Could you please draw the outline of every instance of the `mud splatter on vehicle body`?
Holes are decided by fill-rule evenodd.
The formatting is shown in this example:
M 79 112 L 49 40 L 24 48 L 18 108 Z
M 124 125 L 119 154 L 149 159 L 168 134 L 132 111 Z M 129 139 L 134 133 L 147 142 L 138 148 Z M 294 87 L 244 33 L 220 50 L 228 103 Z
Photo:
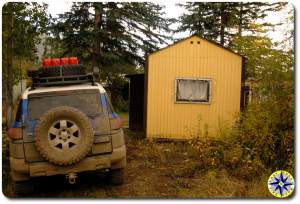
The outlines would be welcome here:
M 123 180 L 123 170 L 126 165 L 126 151 L 121 120 L 114 111 L 103 87 L 94 81 L 93 75 L 84 73 L 82 66 L 74 65 L 64 65 L 51 67 L 51 69 L 42 67 L 33 74 L 33 85 L 24 92 L 20 101 L 15 122 L 13 126 L 8 133 L 10 140 L 10 162 L 12 179 L 15 184 L 15 190 L 20 193 L 24 193 L 29 189 L 30 185 L 29 181 L 31 177 L 49 176 L 61 174 L 66 175 L 71 184 L 76 181 L 77 173 L 85 171 L 101 171 L 106 170 L 108 176 L 114 184 L 122 184 Z M 54 75 L 47 72 L 61 70 Z M 63 75 L 64 68 L 68 70 L 67 74 Z M 75 67 L 80 67 L 79 71 Z

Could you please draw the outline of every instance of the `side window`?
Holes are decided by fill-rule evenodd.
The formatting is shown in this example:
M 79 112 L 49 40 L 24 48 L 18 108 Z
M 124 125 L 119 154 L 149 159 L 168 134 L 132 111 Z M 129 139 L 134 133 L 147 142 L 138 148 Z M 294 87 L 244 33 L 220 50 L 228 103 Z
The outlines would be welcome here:
M 211 80 L 207 79 L 192 79 L 183 78 L 179 79 L 176 79 L 175 83 L 176 99 L 175 97 L 176 102 L 181 103 L 209 103 L 211 100 Z
M 108 113 L 111 114 L 114 112 L 114 109 L 109 98 L 109 97 L 105 91 L 105 98 L 107 103 L 108 109 Z
M 16 113 L 15 122 L 22 122 L 22 101 L 21 99 L 18 105 L 18 108 Z

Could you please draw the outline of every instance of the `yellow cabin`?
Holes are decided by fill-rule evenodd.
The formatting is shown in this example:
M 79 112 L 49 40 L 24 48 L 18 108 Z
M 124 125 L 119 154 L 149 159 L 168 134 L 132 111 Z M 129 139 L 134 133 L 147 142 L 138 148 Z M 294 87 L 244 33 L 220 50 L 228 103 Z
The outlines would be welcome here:
M 242 86 L 245 76 L 245 62 L 244 57 L 211 41 L 195 36 L 191 36 L 163 49 L 157 51 L 149 55 L 147 61 L 147 65 L 143 79 L 144 83 L 144 93 L 133 93 L 137 88 L 135 84 L 130 84 L 130 104 L 130 110 L 136 110 L 130 113 L 130 117 L 136 114 L 137 109 L 134 102 L 134 95 L 144 95 L 143 108 L 143 116 L 138 118 L 143 118 L 143 129 L 147 138 L 189 139 L 195 136 L 205 135 L 214 137 L 219 135 L 218 131 L 223 128 L 227 128 L 233 125 L 236 119 L 237 114 L 243 106 L 244 96 Z M 128 124 L 130 126 L 139 121 L 135 121 L 135 115 Z

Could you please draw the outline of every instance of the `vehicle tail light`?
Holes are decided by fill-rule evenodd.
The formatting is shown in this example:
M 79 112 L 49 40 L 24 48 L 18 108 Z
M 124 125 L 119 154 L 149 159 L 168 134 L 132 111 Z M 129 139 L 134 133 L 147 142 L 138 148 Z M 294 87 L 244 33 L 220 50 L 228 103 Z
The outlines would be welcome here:
M 111 129 L 115 130 L 116 129 L 121 129 L 123 126 L 123 120 L 121 118 L 117 117 L 117 118 L 110 119 Z
M 22 139 L 22 128 L 10 128 L 8 131 L 8 136 L 9 138 L 14 140 L 18 139 Z

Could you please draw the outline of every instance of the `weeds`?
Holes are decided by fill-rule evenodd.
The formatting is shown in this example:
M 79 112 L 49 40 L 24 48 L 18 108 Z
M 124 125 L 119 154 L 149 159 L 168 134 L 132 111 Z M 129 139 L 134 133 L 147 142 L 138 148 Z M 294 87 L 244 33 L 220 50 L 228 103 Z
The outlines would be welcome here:
M 199 164 L 205 172 L 216 169 L 226 168 L 231 175 L 240 178 L 250 180 L 261 176 L 270 169 L 273 170 L 284 169 L 292 173 L 294 172 L 294 141 L 292 125 L 287 123 L 282 130 L 277 127 L 282 127 L 282 122 L 278 119 L 279 112 L 284 110 L 279 109 L 274 112 L 274 108 L 267 108 L 265 104 L 251 105 L 243 114 L 237 126 L 229 130 L 221 127 L 218 132 L 223 137 L 208 137 L 207 132 L 207 125 L 202 125 L 201 117 L 198 117 L 198 124 L 196 129 L 191 129 L 193 138 L 188 142 Z
M 11 181 L 10 175 L 9 156 L 9 142 L 5 132 L 3 132 L 2 135 L 2 184 L 3 194 L 7 196 L 11 196 L 13 195 Z
M 272 195 L 268 191 L 266 184 L 268 177 L 274 170 L 267 165 L 264 154 L 274 149 L 268 147 L 264 150 L 263 140 L 258 143 L 252 141 L 256 139 L 255 131 L 245 134 L 241 134 L 241 130 L 246 131 L 244 125 L 248 128 L 258 127 L 261 119 L 266 117 L 260 115 L 254 124 L 241 124 L 230 131 L 226 130 L 222 137 L 210 138 L 206 133 L 204 125 L 202 130 L 195 130 L 202 127 L 200 120 L 198 127 L 194 129 L 195 137 L 188 142 L 162 142 L 150 141 L 143 138 L 143 134 L 125 129 L 127 152 L 127 165 L 124 185 L 117 188 L 105 184 L 101 184 L 101 180 L 95 181 L 93 175 L 90 179 L 82 178 L 82 184 L 79 184 L 70 191 L 70 186 L 62 185 L 54 191 L 48 192 L 37 193 L 33 196 L 40 197 L 104 197 L 140 198 L 142 197 L 175 198 L 235 198 L 239 197 L 268 198 Z M 7 146 L 7 139 L 4 135 L 3 140 L 3 192 L 7 195 L 11 194 L 10 185 Z M 289 146 L 294 135 L 285 135 L 283 142 L 283 147 L 290 147 L 285 153 L 293 153 L 293 148 Z M 287 160 L 286 165 L 293 167 L 293 159 Z M 63 182 L 60 179 L 53 183 Z M 250 119 L 244 119 L 244 123 Z M 264 151 L 258 151 L 260 147 Z

